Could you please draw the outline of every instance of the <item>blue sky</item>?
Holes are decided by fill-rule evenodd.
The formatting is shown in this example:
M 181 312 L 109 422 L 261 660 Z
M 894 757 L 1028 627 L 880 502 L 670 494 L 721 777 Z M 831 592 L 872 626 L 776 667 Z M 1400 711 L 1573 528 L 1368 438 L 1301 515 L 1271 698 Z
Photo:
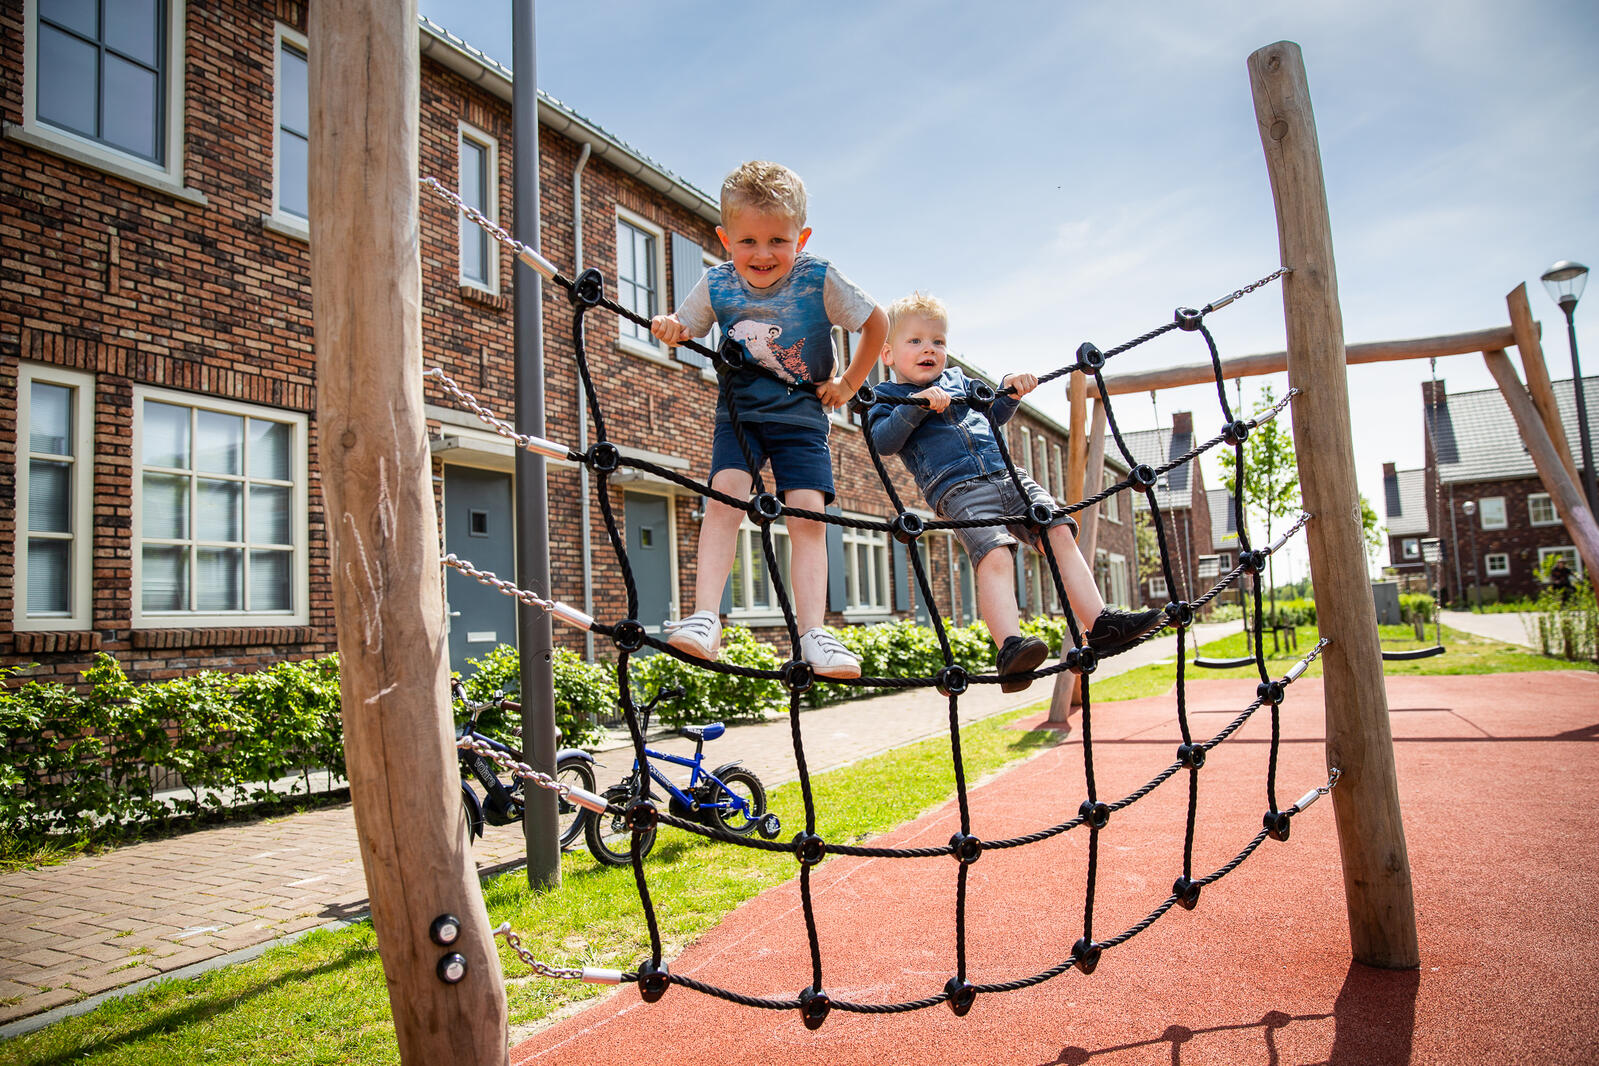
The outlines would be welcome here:
M 1277 268 L 1275 217 L 1244 63 L 1252 50 L 1282 39 L 1298 42 L 1304 53 L 1326 174 L 1346 341 L 1353 343 L 1456 333 L 1508 323 L 1504 295 L 1525 280 L 1553 376 L 1571 376 L 1563 317 L 1536 279 L 1556 259 L 1599 265 L 1599 12 L 1591 1 L 1343 0 L 1335 4 L 1040 2 L 815 2 L 803 5 L 546 1 L 537 5 L 539 86 L 707 192 L 745 158 L 776 158 L 803 175 L 811 195 L 812 245 L 885 304 L 916 287 L 937 294 L 951 306 L 951 348 L 991 372 L 1055 369 L 1086 339 L 1108 348 L 1167 320 L 1176 305 L 1201 305 Z M 1360 487 L 1381 511 L 1381 464 L 1421 465 L 1420 385 L 1429 367 L 1420 361 L 1351 369 L 1352 416 Z M 1281 293 L 1273 286 L 1216 314 L 1210 322 L 1225 357 L 1283 348 Z M 510 65 L 510 0 L 421 0 L 421 12 Z M 1112 363 L 1120 373 L 1195 361 L 1205 355 L 1194 335 L 1169 335 Z M 1213 390 L 1181 389 L 1159 394 L 1159 423 L 1188 408 L 1205 437 L 1221 426 Z M 1599 373 L 1599 283 L 1577 308 L 1578 339 L 1588 375 Z M 1438 373 L 1454 391 L 1494 385 L 1479 355 L 1440 359 Z M 1156 409 L 1145 394 L 1114 401 L 1124 428 L 1155 427 Z M 1030 399 L 1064 422 L 1066 395 L 1059 385 L 1043 387 Z M 1246 409 L 1261 382 L 1262 378 L 1245 381 Z

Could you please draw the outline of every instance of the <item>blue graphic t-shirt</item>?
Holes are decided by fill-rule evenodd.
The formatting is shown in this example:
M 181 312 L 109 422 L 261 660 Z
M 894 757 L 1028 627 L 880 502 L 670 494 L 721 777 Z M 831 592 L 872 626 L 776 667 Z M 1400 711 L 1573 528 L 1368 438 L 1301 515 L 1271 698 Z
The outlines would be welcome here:
M 831 329 L 836 324 L 852 332 L 859 330 L 876 306 L 874 301 L 824 260 L 801 252 L 786 278 L 767 289 L 755 289 L 742 280 L 729 262 L 711 268 L 675 312 L 695 337 L 709 331 L 712 317 L 726 336 L 742 345 L 750 363 L 766 368 L 782 381 L 748 370 L 734 371 L 729 382 L 733 405 L 741 421 L 792 423 L 827 430 L 827 415 L 812 392 L 794 385 L 829 381 L 836 371 Z M 725 396 L 718 401 L 717 421 L 729 420 Z

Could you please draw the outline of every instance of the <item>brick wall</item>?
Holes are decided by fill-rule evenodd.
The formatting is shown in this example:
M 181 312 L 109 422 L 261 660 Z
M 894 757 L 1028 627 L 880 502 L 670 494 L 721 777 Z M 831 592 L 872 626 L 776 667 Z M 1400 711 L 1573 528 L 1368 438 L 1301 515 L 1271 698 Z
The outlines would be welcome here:
M 1452 601 L 1463 595 L 1469 600 L 1472 577 L 1473 526 L 1477 563 L 1484 588 L 1496 586 L 1500 600 L 1536 596 L 1542 588 L 1536 577 L 1540 548 L 1570 547 L 1574 542 L 1563 524 L 1531 526 L 1527 499 L 1546 492 L 1538 478 L 1528 477 L 1476 483 L 1446 483 L 1442 495 L 1443 521 L 1437 527 L 1443 540 L 1444 586 Z M 1498 530 L 1482 529 L 1481 499 L 1504 497 L 1507 528 Z M 1509 574 L 1493 576 L 1487 572 L 1486 557 L 1495 553 L 1508 556 Z M 1477 514 L 1468 519 L 1462 506 L 1468 499 L 1480 502 Z

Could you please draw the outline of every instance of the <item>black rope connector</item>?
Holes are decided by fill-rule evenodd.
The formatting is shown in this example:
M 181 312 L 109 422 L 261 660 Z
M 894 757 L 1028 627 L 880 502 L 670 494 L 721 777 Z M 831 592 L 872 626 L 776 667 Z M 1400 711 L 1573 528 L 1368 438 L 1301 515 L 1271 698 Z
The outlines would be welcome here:
M 997 397 L 993 388 L 984 382 L 978 381 L 969 384 L 966 394 L 967 405 L 972 410 L 982 412 L 991 407 Z
M 921 517 L 911 512 L 907 511 L 899 514 L 893 519 L 890 525 L 890 530 L 896 541 L 902 544 L 911 544 L 925 532 L 925 525 Z
M 1280 681 L 1261 682 L 1257 687 L 1257 697 L 1264 702 L 1274 704 L 1282 704 L 1285 694 L 1285 684 Z
M 1180 629 L 1186 628 L 1192 624 L 1194 616 L 1192 605 L 1186 601 L 1170 601 L 1164 609 L 1165 613 L 1173 626 Z
M 628 828 L 635 831 L 647 831 L 657 826 L 659 818 L 659 813 L 654 803 L 645 798 L 640 798 L 631 802 L 626 810 L 625 821 Z
M 1102 948 L 1087 937 L 1082 937 L 1074 944 L 1072 952 L 1075 966 L 1085 975 L 1092 974 L 1097 966 L 1102 953 Z
M 819 863 L 825 857 L 826 847 L 824 840 L 816 834 L 804 832 L 795 835 L 793 842 L 795 853 L 801 864 L 808 866 L 813 866 Z
M 1035 502 L 1029 506 L 1027 517 L 1029 525 L 1036 529 L 1045 529 L 1055 520 L 1055 510 L 1051 505 L 1040 502 Z
M 587 307 L 596 307 L 604 299 L 604 281 L 602 273 L 592 267 L 581 272 L 568 291 L 568 297 L 572 303 Z
M 1079 367 L 1088 370 L 1097 370 L 1102 368 L 1106 362 L 1106 358 L 1101 350 L 1091 342 L 1083 342 L 1077 350 L 1076 354 Z
M 743 368 L 745 364 L 745 350 L 740 342 L 729 336 L 723 339 L 722 343 L 718 346 L 714 360 L 718 368 L 730 371 L 735 371 Z
M 792 660 L 782 665 L 779 671 L 783 682 L 790 691 L 801 695 L 813 688 L 815 676 L 813 669 L 810 664 L 802 660 Z
M 1257 574 L 1264 570 L 1267 552 L 1257 549 L 1240 554 L 1240 563 L 1246 573 Z
M 1279 841 L 1288 841 L 1290 834 L 1291 816 L 1285 812 L 1268 810 L 1263 817 L 1263 825 L 1271 839 Z
M 1199 329 L 1202 324 L 1203 312 L 1192 308 L 1180 307 L 1174 311 L 1174 321 L 1182 330 L 1191 332 Z
M 585 462 L 595 471 L 602 474 L 612 474 L 619 468 L 621 456 L 620 452 L 616 445 L 607 441 L 601 441 L 591 446 L 585 457 Z
M 1074 673 L 1080 672 L 1081 654 L 1086 649 L 1072 646 L 1064 649 L 1061 661 L 1068 671 Z
M 936 676 L 936 686 L 939 692 L 946 696 L 959 696 L 968 690 L 970 682 L 969 672 L 963 667 L 957 664 L 950 664 L 940 669 Z
M 1249 431 L 1249 424 L 1242 420 L 1236 420 L 1227 424 L 1223 430 L 1223 439 L 1229 445 L 1235 446 L 1241 443 L 1247 438 Z
M 1068 668 L 1081 675 L 1088 675 L 1093 673 L 1097 667 L 1098 653 L 1091 647 L 1085 646 L 1078 649 L 1073 649 L 1077 654 L 1075 666 L 1068 664 Z
M 761 492 L 755 496 L 751 502 L 751 514 L 752 520 L 761 525 L 767 525 L 781 517 L 783 513 L 783 505 L 777 496 L 770 492 Z
M 641 998 L 647 1003 L 654 1003 L 659 1001 L 665 993 L 671 982 L 668 965 L 664 961 L 657 963 L 652 960 L 645 960 L 638 968 L 638 982 Z
M 950 1008 L 957 1017 L 964 1017 L 969 1011 L 975 999 L 976 993 L 976 987 L 958 977 L 951 977 L 944 988 Z
M 1108 823 L 1111 812 L 1110 807 L 1106 804 L 1085 799 L 1080 806 L 1079 813 L 1085 823 L 1094 829 L 1103 829 Z
M 957 833 L 950 838 L 950 842 L 955 858 L 963 865 L 970 865 L 976 862 L 981 856 L 983 849 L 982 841 L 977 837 L 969 834 Z
M 646 633 L 641 623 L 634 619 L 625 619 L 613 625 L 611 634 L 613 642 L 619 650 L 630 653 L 640 650 L 645 643 Z
M 1153 467 L 1147 464 L 1139 464 L 1133 468 L 1130 474 L 1130 478 L 1133 484 L 1145 488 L 1153 486 L 1157 480 L 1157 475 Z
M 802 1017 L 806 1028 L 810 1030 L 819 1029 L 826 1019 L 831 1009 L 831 1002 L 826 993 L 809 986 L 799 993 Z
M 1184 743 L 1177 750 L 1177 757 L 1180 764 L 1186 768 L 1197 769 L 1202 768 L 1205 763 L 1207 749 L 1202 744 Z
M 853 409 L 863 412 L 877 402 L 874 388 L 869 384 L 864 384 L 855 393 L 851 403 Z
M 1193 910 L 1197 904 L 1202 886 L 1186 876 L 1180 876 L 1174 882 L 1172 892 L 1177 898 L 1177 903 L 1187 910 Z

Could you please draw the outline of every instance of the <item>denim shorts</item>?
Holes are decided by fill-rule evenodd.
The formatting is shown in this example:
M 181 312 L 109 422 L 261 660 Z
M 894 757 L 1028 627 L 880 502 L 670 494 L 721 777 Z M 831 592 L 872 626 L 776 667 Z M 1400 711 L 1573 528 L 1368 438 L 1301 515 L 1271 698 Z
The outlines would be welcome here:
M 1053 498 L 1024 472 L 1019 472 L 1020 481 L 1027 492 L 1026 500 L 1019 494 L 1008 473 L 1002 471 L 956 483 L 943 494 L 936 507 L 938 517 L 945 520 L 981 519 L 1024 514 L 1033 503 L 1042 503 L 1052 508 L 1058 506 Z M 955 529 L 974 566 L 995 548 L 1012 546 L 1022 541 L 1042 553 L 1043 549 L 1038 530 L 1021 523 L 1014 523 L 1004 526 L 994 525 Z M 1078 524 L 1068 515 L 1062 515 L 1049 524 L 1048 529 L 1065 524 L 1076 537 Z
M 834 483 L 827 429 L 780 422 L 745 422 L 740 423 L 757 471 L 769 458 L 776 492 L 783 499 L 789 491 L 816 490 L 822 492 L 826 504 L 834 500 Z M 731 422 L 717 421 L 713 440 L 711 478 L 724 469 L 744 470 L 751 473 Z

